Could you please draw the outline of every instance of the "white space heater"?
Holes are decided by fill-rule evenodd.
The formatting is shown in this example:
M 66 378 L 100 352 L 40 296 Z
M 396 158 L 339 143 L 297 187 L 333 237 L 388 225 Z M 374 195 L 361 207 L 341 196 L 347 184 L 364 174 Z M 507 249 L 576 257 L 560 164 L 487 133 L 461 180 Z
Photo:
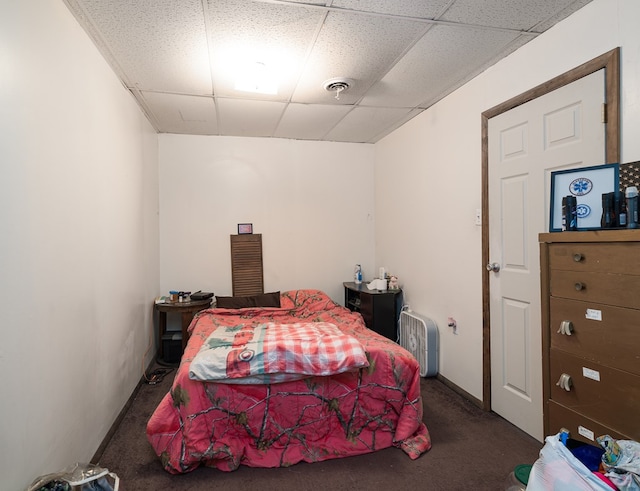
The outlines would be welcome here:
M 399 326 L 399 344 L 413 355 L 418 360 L 420 367 L 420 375 L 424 377 L 436 375 L 438 370 L 438 332 L 436 324 L 430 319 L 410 311 L 403 311 L 400 313 Z

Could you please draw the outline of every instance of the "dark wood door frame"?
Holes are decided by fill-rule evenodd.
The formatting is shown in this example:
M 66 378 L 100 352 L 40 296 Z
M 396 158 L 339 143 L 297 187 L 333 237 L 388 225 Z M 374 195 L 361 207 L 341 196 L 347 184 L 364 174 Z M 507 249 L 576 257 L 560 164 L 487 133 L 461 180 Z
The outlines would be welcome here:
M 616 48 L 604 54 L 490 109 L 481 114 L 482 161 L 482 279 L 483 329 L 483 393 L 482 408 L 491 411 L 491 364 L 490 341 L 490 308 L 489 273 L 485 267 L 489 260 L 489 243 L 488 168 L 488 123 L 489 119 L 593 73 L 601 69 L 605 70 L 606 101 L 605 122 L 605 143 L 606 163 L 620 163 L 620 48 Z

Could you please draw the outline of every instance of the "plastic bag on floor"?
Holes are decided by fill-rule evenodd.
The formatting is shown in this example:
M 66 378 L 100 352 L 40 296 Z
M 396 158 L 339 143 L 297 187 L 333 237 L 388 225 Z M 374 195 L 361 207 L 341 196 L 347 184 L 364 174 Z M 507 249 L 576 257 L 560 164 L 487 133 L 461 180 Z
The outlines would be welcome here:
M 540 452 L 540 456 L 533 465 L 527 485 L 527 491 L 544 491 L 552 489 L 556 491 L 571 491 L 582 490 L 611 491 L 611 488 L 600 479 L 572 454 L 570 450 L 560 441 L 560 434 L 549 436 L 545 439 L 545 444 Z
M 640 491 L 640 443 L 630 440 L 616 440 L 608 435 L 605 435 L 597 438 L 597 442 L 605 449 L 605 453 L 602 458 L 603 467 L 607 470 L 606 476 L 615 484 L 617 488 L 623 491 Z
M 119 479 L 117 475 L 104 468 L 91 464 L 76 463 L 59 472 L 38 477 L 27 489 L 27 491 L 118 491 L 119 487 Z

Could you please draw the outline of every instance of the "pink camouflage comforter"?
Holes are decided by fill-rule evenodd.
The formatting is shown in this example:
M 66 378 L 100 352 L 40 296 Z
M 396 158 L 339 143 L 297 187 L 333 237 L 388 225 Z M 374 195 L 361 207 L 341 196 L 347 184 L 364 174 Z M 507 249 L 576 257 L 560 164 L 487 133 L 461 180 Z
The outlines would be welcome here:
M 397 344 L 366 328 L 361 316 L 335 303 L 323 292 L 316 290 L 297 290 L 281 293 L 281 308 L 208 309 L 199 313 L 189 327 L 191 335 L 170 391 L 155 410 L 147 425 L 147 437 L 166 470 L 174 474 L 190 472 L 200 464 L 231 472 L 241 465 L 256 467 L 278 467 L 292 465 L 301 461 L 312 462 L 367 453 L 392 446 L 399 447 L 413 460 L 431 448 L 430 434 L 422 421 L 419 365 L 413 356 Z M 212 332 L 222 326 L 237 328 L 247 326 L 297 324 L 311 322 L 328 323 L 358 340 L 366 352 L 367 366 L 329 376 L 310 376 L 297 380 L 266 384 L 232 384 L 221 382 L 203 382 L 189 377 L 190 365 Z

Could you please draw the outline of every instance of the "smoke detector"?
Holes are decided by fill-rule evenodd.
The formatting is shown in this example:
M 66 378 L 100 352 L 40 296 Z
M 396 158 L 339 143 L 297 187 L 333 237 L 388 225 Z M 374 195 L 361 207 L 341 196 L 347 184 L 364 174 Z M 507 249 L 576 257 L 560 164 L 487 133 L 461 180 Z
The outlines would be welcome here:
M 345 91 L 349 89 L 353 82 L 351 79 L 339 77 L 325 81 L 323 85 L 324 89 L 329 92 L 335 92 L 335 99 L 339 100 L 340 93 Z

